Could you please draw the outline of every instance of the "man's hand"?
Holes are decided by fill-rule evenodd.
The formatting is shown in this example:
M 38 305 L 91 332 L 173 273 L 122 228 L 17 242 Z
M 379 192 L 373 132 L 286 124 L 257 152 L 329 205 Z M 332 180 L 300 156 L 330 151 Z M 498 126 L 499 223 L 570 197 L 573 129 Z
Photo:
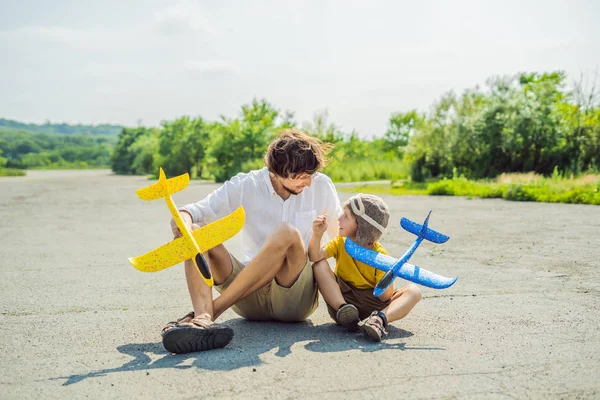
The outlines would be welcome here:
M 190 214 L 188 212 L 184 211 L 180 211 L 180 214 L 185 224 L 189 230 L 191 230 L 192 224 L 192 218 Z M 176 224 L 175 220 L 171 218 L 171 223 L 170 223 L 174 238 L 177 238 L 182 236 L 182 234 Z
M 319 215 L 321 216 L 317 216 L 313 222 L 313 233 L 316 235 L 322 236 L 324 234 L 327 229 L 328 225 L 327 224 L 327 219 L 326 215 Z

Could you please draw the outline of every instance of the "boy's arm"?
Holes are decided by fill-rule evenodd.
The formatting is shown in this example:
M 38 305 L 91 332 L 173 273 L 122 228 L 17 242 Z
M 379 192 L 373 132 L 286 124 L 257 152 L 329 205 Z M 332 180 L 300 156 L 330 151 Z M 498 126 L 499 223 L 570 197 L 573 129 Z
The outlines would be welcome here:
M 341 206 L 339 198 L 335 187 L 331 181 L 329 180 L 327 188 L 324 193 L 327 199 L 327 206 L 324 212 L 327 216 L 329 220 L 327 231 L 328 239 L 331 240 L 335 238 L 338 234 L 339 228 L 338 222 L 338 218 L 343 214 L 343 210 Z
M 323 233 L 317 234 L 313 232 L 309 245 L 308 250 L 308 254 L 310 262 L 317 262 L 321 260 L 329 258 L 327 251 L 323 248 L 322 248 L 320 244 L 322 239 Z
M 308 254 L 310 262 L 316 262 L 325 259 L 329 257 L 327 251 L 321 247 L 321 243 L 322 237 L 324 233 L 327 229 L 327 221 L 325 215 L 319 215 L 313 222 L 313 233 L 309 243 L 308 250 Z

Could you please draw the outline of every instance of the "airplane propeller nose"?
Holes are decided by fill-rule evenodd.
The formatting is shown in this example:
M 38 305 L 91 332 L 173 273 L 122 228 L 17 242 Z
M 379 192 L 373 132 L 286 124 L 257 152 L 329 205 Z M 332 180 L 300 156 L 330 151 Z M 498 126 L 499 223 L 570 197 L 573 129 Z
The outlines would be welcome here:
M 392 269 L 389 269 L 384 275 L 378 283 L 374 289 L 374 295 L 377 296 L 381 295 L 393 282 L 395 278 L 394 273 Z

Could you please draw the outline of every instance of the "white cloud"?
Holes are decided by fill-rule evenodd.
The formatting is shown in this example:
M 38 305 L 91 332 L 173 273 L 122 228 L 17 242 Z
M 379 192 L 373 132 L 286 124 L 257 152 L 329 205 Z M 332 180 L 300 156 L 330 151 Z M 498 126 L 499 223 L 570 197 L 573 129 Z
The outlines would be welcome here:
M 31 41 L 52 42 L 70 44 L 80 44 L 89 39 L 89 34 L 84 31 L 58 26 L 37 26 L 26 26 L 8 31 L 0 31 L 0 39 L 16 41 L 28 40 Z
M 77 50 L 102 51 L 111 50 L 124 50 L 129 49 L 144 42 L 140 40 L 143 36 L 141 30 L 119 31 L 89 31 L 67 27 L 48 25 L 29 25 L 9 31 L 0 31 L 0 43 L 18 43 L 22 45 L 34 46 L 57 46 Z
M 191 61 L 186 63 L 184 67 L 186 71 L 193 73 L 199 73 L 203 75 L 222 75 L 239 74 L 241 70 L 239 65 L 237 62 L 224 60 L 210 60 L 206 61 Z
M 424 110 L 447 90 L 461 91 L 485 82 L 486 77 L 528 71 L 564 70 L 577 79 L 581 70 L 599 65 L 599 26 L 593 16 L 598 14 L 598 5 L 590 1 L 584 6 L 561 0 L 541 9 L 534 0 L 508 0 L 501 5 L 472 0 L 408 2 L 383 1 L 346 3 L 309 0 L 208 1 L 192 0 L 107 0 L 106 4 L 57 0 L 30 13 L 26 2 L 15 2 L 9 13 L 0 11 L 0 103 L 1 117 L 28 120 L 79 120 L 94 123 L 102 120 L 134 125 L 139 117 L 150 124 L 186 113 L 199 113 L 208 118 L 235 114 L 241 105 L 255 97 L 266 98 L 279 108 L 295 111 L 299 121 L 310 119 L 316 109 L 329 108 L 332 123 L 367 133 L 384 131 L 389 113 L 414 108 Z
M 202 34 L 214 35 L 217 31 L 206 16 L 205 11 L 196 4 L 189 1 L 181 1 L 163 9 L 159 10 L 154 13 L 154 18 L 157 30 L 161 33 L 168 36 L 175 35 L 183 35 L 203 33 Z

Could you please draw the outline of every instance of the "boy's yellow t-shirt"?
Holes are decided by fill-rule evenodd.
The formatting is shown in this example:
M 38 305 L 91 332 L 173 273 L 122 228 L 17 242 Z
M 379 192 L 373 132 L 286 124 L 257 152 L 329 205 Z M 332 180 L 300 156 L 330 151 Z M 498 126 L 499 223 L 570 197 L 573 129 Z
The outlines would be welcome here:
M 344 247 L 345 237 L 338 236 L 328 243 L 324 247 L 329 257 L 334 257 L 336 261 L 336 265 L 334 273 L 340 278 L 347 283 L 358 289 L 371 289 L 375 287 L 377 283 L 383 276 L 385 272 L 377 269 L 354 259 L 348 254 Z M 372 250 L 388 255 L 387 251 L 376 241 Z

